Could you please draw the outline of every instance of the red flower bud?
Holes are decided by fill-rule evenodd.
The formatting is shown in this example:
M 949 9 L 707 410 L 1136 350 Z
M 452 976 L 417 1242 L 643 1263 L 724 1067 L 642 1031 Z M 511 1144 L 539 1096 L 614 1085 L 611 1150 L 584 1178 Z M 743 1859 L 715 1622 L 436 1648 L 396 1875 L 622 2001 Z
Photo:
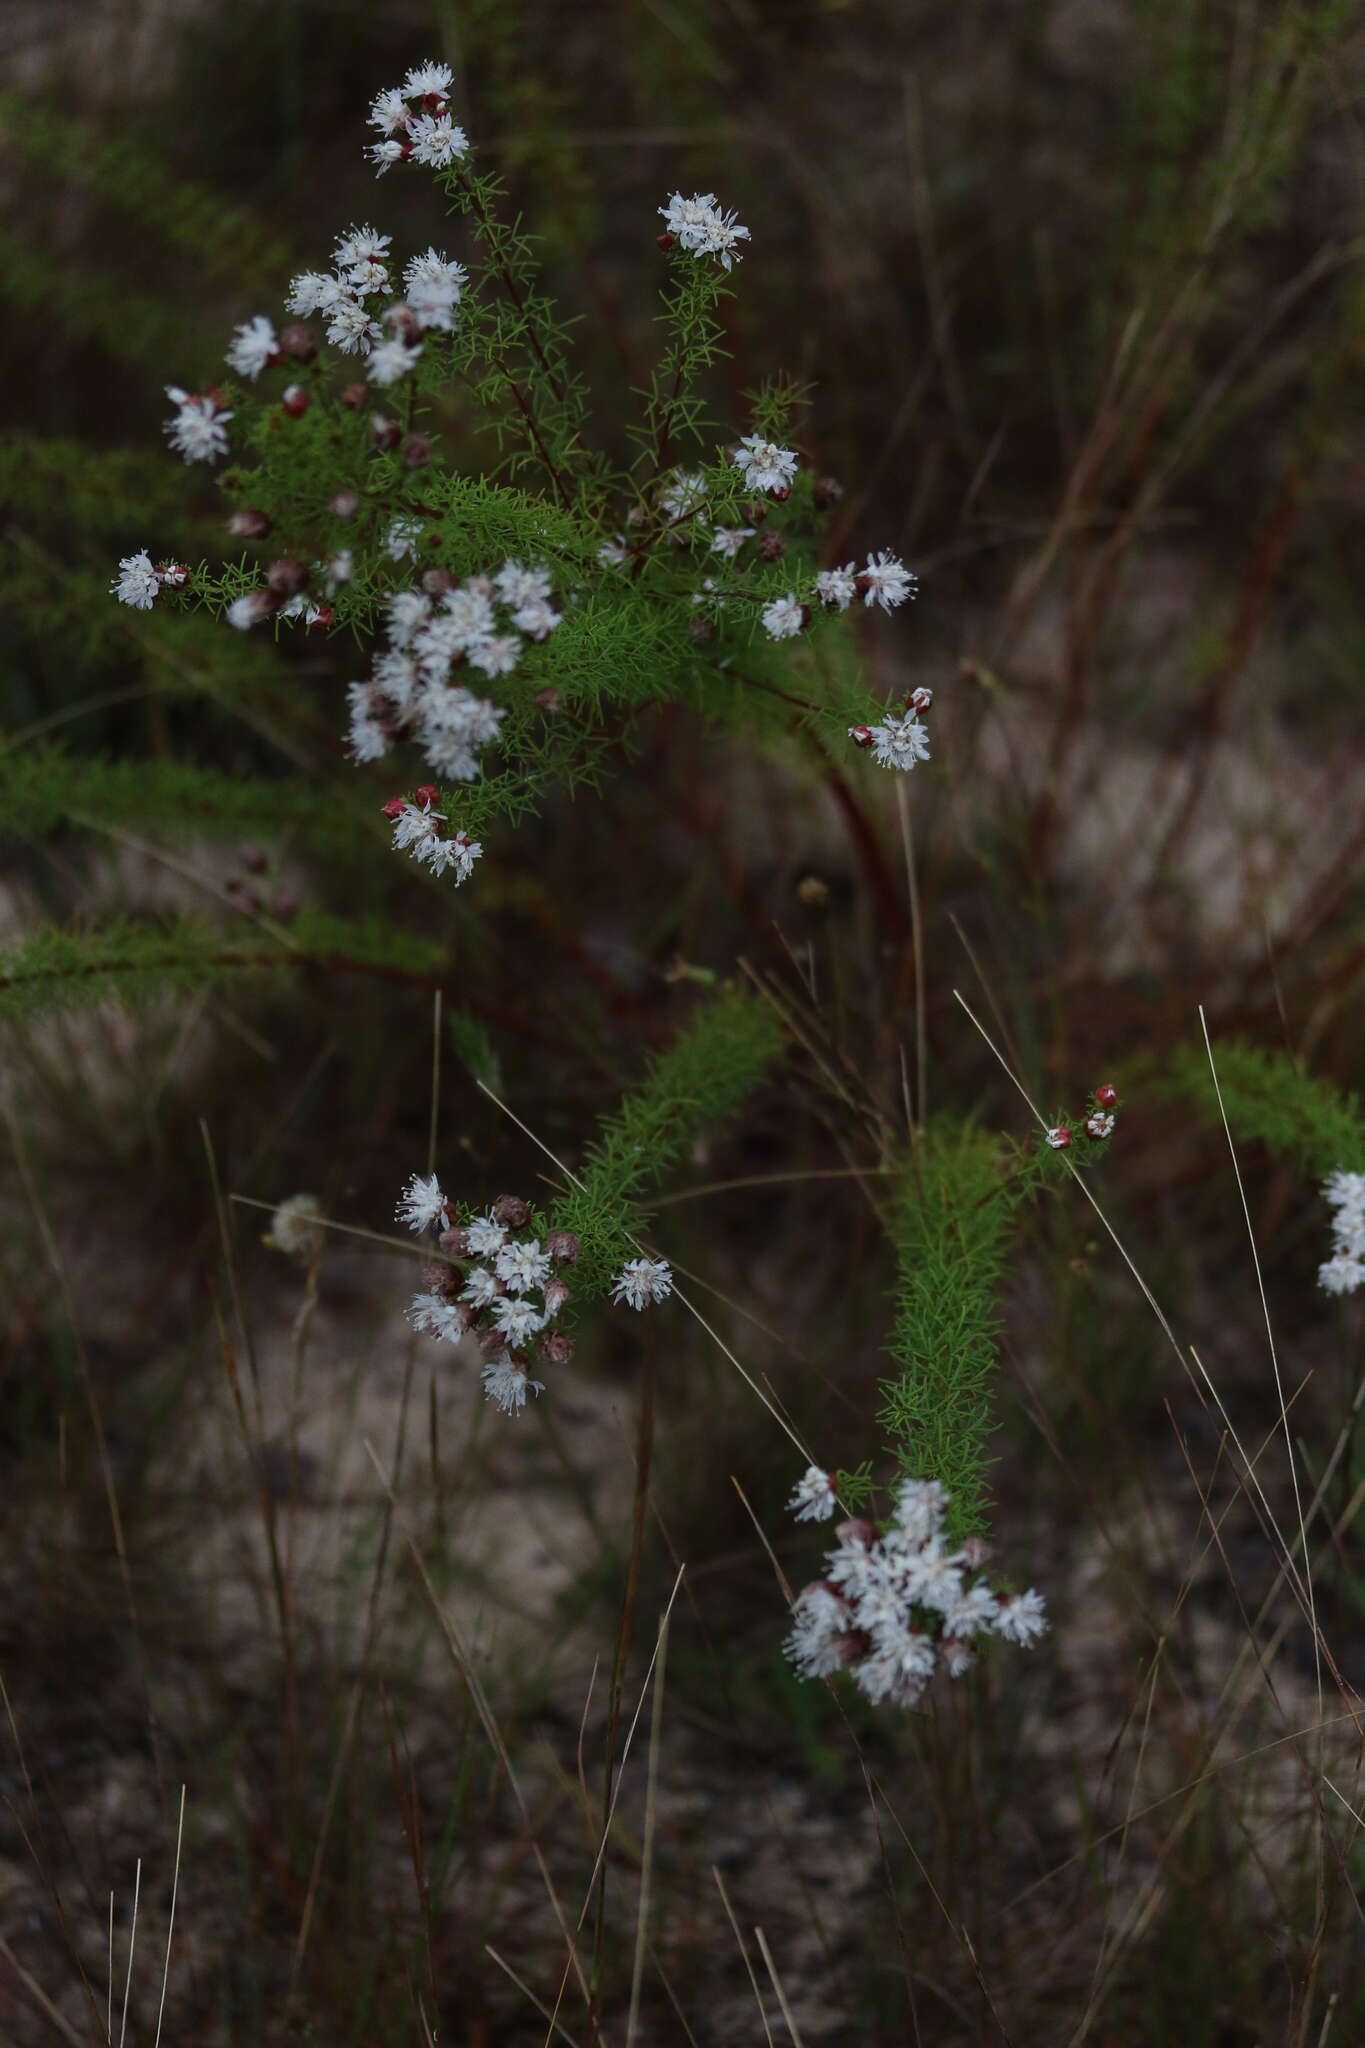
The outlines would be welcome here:
M 432 808 L 440 801 L 440 791 L 436 786 L 429 784 L 423 784 L 417 788 L 414 794 L 414 801 L 423 808 Z
M 493 1216 L 498 1222 L 511 1229 L 520 1229 L 529 1221 L 530 1213 L 529 1205 L 520 1197 L 513 1195 L 503 1195 L 494 1202 L 492 1209 Z
M 455 587 L 458 579 L 450 571 L 440 568 L 432 568 L 425 571 L 421 578 L 421 587 L 429 595 L 435 597 L 443 596 Z
M 247 508 L 233 514 L 227 522 L 229 533 L 235 537 L 257 540 L 266 538 L 272 530 L 272 521 L 265 512 L 254 508 Z
M 548 1363 L 556 1365 L 567 1365 L 573 1357 L 574 1347 L 570 1338 L 562 1331 L 543 1332 L 538 1339 L 538 1348 L 543 1359 Z
M 863 723 L 850 729 L 850 736 L 856 745 L 862 748 L 870 747 L 873 743 L 873 736 L 872 729 Z
M 280 331 L 279 342 L 282 353 L 301 363 L 313 362 L 317 352 L 313 335 L 307 326 L 301 322 L 288 324 Z
M 1065 1126 L 1060 1126 L 1050 1129 L 1047 1133 L 1047 1143 L 1054 1149 L 1064 1149 L 1070 1146 L 1072 1139 L 1072 1133 L 1070 1128 Z
M 301 418 L 307 411 L 311 402 L 310 394 L 306 387 L 297 383 L 287 386 L 281 398 L 281 408 L 290 418 Z
M 570 1232 L 553 1232 L 548 1236 L 546 1247 L 552 1260 L 563 1263 L 571 1263 L 578 1258 L 581 1248 L 581 1242 L 577 1234 Z
M 267 585 L 272 591 L 287 596 L 296 595 L 307 586 L 308 572 L 304 564 L 295 557 L 282 557 L 271 564 L 267 572 Z
M 434 451 L 434 444 L 429 436 L 419 433 L 412 433 L 407 436 L 402 445 L 402 454 L 405 464 L 411 468 L 425 466 L 432 458 Z
M 406 807 L 406 800 L 400 797 L 396 797 L 387 801 L 381 808 L 381 813 L 392 821 L 396 821 L 402 814 Z
M 1111 1084 L 1106 1083 L 1099 1086 L 1095 1091 L 1095 1100 L 1102 1108 L 1111 1109 L 1117 1105 L 1119 1098 L 1117 1088 Z
M 308 630 L 324 630 L 334 622 L 334 611 L 332 605 L 322 604 L 316 607 L 316 616 L 308 622 Z
M 676 238 L 671 232 L 663 232 L 656 237 L 658 247 L 665 252 L 669 251 L 675 246 Z
M 916 713 L 927 711 L 931 707 L 933 700 L 933 691 L 927 688 L 919 687 L 909 693 L 905 699 L 905 704 L 907 709 Z
M 343 489 L 335 493 L 328 503 L 328 510 L 333 516 L 344 519 L 350 519 L 358 509 L 359 497 L 353 490 Z
M 352 382 L 343 387 L 340 396 L 341 403 L 350 409 L 360 409 L 365 403 L 369 395 L 367 383 L 361 382 Z

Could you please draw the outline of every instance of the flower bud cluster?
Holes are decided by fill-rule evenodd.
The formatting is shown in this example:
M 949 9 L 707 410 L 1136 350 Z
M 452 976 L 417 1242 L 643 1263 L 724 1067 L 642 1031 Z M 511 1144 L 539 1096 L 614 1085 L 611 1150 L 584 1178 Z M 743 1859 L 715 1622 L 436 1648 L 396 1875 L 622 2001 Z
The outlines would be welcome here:
M 662 247 L 669 249 L 675 246 L 696 259 L 709 255 L 717 256 L 727 273 L 743 253 L 737 245 L 750 239 L 749 230 L 738 223 L 735 211 L 728 212 L 717 206 L 714 194 L 695 195 L 688 200 L 676 191 L 658 212 L 665 218 L 665 231 L 658 239 Z
M 154 566 L 146 549 L 119 560 L 119 575 L 111 582 L 110 591 L 120 602 L 140 610 L 150 610 L 163 587 L 180 588 L 189 581 L 190 571 L 187 565 L 168 563 Z
M 423 352 L 418 337 L 427 330 L 450 333 L 468 272 L 431 247 L 408 262 L 403 273 L 404 295 L 395 298 L 389 256 L 391 238 L 366 225 L 349 229 L 336 243 L 330 272 L 303 272 L 292 279 L 286 307 L 302 320 L 316 314 L 325 321 L 327 342 L 342 353 L 367 357 L 366 376 L 373 385 L 388 387 L 413 368 Z M 228 359 L 233 367 L 254 378 L 259 370 L 283 359 L 269 322 L 260 318 L 239 329 Z
M 485 1359 L 481 1376 L 486 1395 L 506 1413 L 516 1414 L 545 1384 L 529 1376 L 533 1353 L 540 1364 L 564 1365 L 573 1357 L 572 1341 L 563 1330 L 550 1328 L 572 1295 L 555 1268 L 572 1263 L 580 1252 L 579 1240 L 570 1232 L 551 1233 L 543 1243 L 529 1234 L 531 1210 L 521 1196 L 502 1195 L 487 1212 L 462 1223 L 452 1222 L 452 1208 L 435 1177 L 413 1175 L 406 1186 L 396 1212 L 399 1219 L 420 1235 L 438 1230 L 436 1246 L 445 1257 L 424 1270 L 428 1288 L 414 1297 L 406 1313 L 414 1329 L 450 1343 L 471 1335 Z
M 1037 1640 L 1047 1627 L 1042 1598 L 1034 1589 L 1013 1597 L 997 1595 L 979 1574 L 988 1552 L 978 1538 L 951 1549 L 942 1534 L 948 1496 L 938 1482 L 906 1478 L 897 1487 L 893 1520 L 881 1532 L 868 1520 L 849 1520 L 836 1527 L 837 1547 L 826 1557 L 824 1578 L 804 1588 L 794 1602 L 786 1653 L 802 1678 L 826 1677 L 847 1668 L 868 1700 L 909 1708 L 916 1707 L 940 1664 L 955 1678 L 973 1667 L 977 1639 L 991 1635 L 1025 1646 Z M 819 1519 L 832 1512 L 833 1490 L 827 1475 L 812 1467 L 792 1497 L 799 1519 Z
M 393 844 L 396 851 L 406 851 L 439 876 L 453 869 L 456 886 L 469 879 L 475 863 L 482 855 L 482 845 L 460 830 L 451 828 L 446 814 L 436 808 L 441 794 L 433 785 L 422 785 L 411 800 L 395 797 L 381 808 L 393 827 Z
M 929 760 L 929 731 L 917 715 L 931 708 L 934 694 L 928 688 L 918 687 L 905 696 L 903 713 L 890 713 L 877 725 L 859 724 L 848 728 L 848 735 L 858 747 L 871 751 L 873 758 L 883 765 L 904 771 L 912 770 L 917 760 Z
M 1106 1082 L 1096 1088 L 1091 1095 L 1081 1127 L 1085 1135 L 1099 1147 L 1112 1135 L 1116 1120 L 1114 1112 L 1119 1100 L 1117 1088 Z M 1045 1133 L 1045 1142 L 1054 1150 L 1069 1150 L 1080 1136 L 1077 1129 L 1068 1123 L 1060 1122 Z
M 1354 1291 L 1365 1283 L 1365 1173 L 1339 1169 L 1328 1176 L 1323 1189 L 1324 1196 L 1332 1210 L 1333 1255 L 1319 1267 L 1319 1283 L 1328 1293 L 1342 1294 Z
M 396 163 L 411 162 L 442 170 L 461 161 L 468 154 L 468 139 L 449 112 L 448 97 L 454 76 L 448 64 L 429 62 L 410 69 L 401 86 L 380 92 L 373 102 L 367 123 L 378 131 L 381 139 L 364 150 L 380 177 Z

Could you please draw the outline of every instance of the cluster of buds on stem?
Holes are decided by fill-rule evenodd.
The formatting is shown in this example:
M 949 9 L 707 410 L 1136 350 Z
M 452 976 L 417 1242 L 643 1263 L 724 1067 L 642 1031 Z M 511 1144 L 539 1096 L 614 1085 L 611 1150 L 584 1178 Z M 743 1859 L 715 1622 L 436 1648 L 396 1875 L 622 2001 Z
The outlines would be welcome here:
M 544 1383 L 531 1377 L 531 1363 L 562 1367 L 573 1357 L 572 1341 L 563 1330 L 551 1327 L 572 1296 L 556 1268 L 572 1264 L 581 1250 L 578 1238 L 569 1232 L 551 1232 L 543 1242 L 530 1234 L 532 1219 L 529 1203 L 517 1195 L 501 1195 L 485 1213 L 458 1223 L 436 1177 L 411 1176 L 396 1211 L 399 1219 L 420 1235 L 436 1233 L 434 1250 L 440 1254 L 424 1267 L 425 1290 L 414 1297 L 406 1314 L 414 1329 L 450 1343 L 470 1336 L 484 1359 L 481 1376 L 486 1395 L 507 1414 L 519 1413 L 530 1395 L 544 1391 Z
M 435 808 L 441 800 L 438 788 L 426 783 L 415 791 L 412 799 L 395 797 L 380 808 L 393 827 L 395 850 L 406 851 L 439 876 L 451 868 L 457 886 L 468 879 L 482 853 L 482 845 L 451 826 L 445 813 Z
M 860 724 L 848 727 L 848 737 L 860 748 L 871 751 L 873 758 L 883 765 L 905 771 L 913 769 L 917 760 L 929 760 L 929 733 L 921 718 L 931 707 L 934 693 L 921 685 L 905 695 L 903 713 L 890 712 L 876 725 Z
M 1117 1088 L 1106 1082 L 1095 1089 L 1090 1098 L 1085 1116 L 1079 1127 L 1061 1121 L 1046 1131 L 1046 1144 L 1054 1150 L 1067 1150 L 1080 1140 L 1081 1133 L 1100 1147 L 1109 1139 L 1115 1127 L 1115 1111 L 1119 1100 Z

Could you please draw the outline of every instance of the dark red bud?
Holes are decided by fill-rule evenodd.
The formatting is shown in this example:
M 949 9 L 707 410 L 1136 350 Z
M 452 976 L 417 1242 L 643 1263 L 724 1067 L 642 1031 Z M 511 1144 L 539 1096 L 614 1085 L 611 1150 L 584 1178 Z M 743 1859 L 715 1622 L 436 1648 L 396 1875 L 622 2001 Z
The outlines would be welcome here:
M 315 340 L 309 328 L 301 322 L 288 324 L 279 333 L 279 343 L 282 353 L 301 363 L 308 363 L 314 360 L 317 352 Z
M 771 491 L 771 497 L 778 503 L 784 502 L 791 497 L 791 486 L 783 485 Z
M 781 559 L 786 553 L 786 540 L 780 532 L 774 530 L 762 534 L 757 543 L 757 552 L 762 560 L 770 562 Z
M 468 1250 L 468 1234 L 466 1228 L 453 1226 L 441 1233 L 438 1242 L 441 1250 L 454 1256 L 464 1256 Z
M 420 433 L 412 433 L 407 436 L 402 445 L 402 454 L 405 464 L 411 468 L 423 466 L 430 462 L 434 453 L 434 444 L 430 437 Z
M 328 604 L 321 604 L 316 607 L 316 615 L 308 622 L 308 630 L 321 631 L 329 627 L 334 621 L 334 608 Z
M 458 580 L 450 571 L 440 568 L 432 568 L 425 571 L 421 578 L 421 587 L 429 596 L 440 597 L 455 588 Z
M 272 521 L 265 512 L 254 508 L 247 508 L 233 514 L 228 521 L 228 530 L 233 536 L 255 540 L 263 539 L 269 535 L 272 529 Z
M 917 713 L 926 711 L 931 707 L 933 700 L 933 691 L 924 687 L 918 687 L 906 696 L 905 703 L 907 709 Z
M 812 489 L 812 497 L 817 508 L 824 510 L 829 509 L 840 501 L 844 494 L 844 488 L 838 480 L 830 476 L 823 476 L 815 480 Z
M 552 716 L 560 709 L 561 693 L 555 686 L 546 686 L 537 691 L 535 700 L 539 708 L 548 716 Z
M 406 808 L 406 800 L 400 797 L 396 797 L 387 801 L 381 808 L 381 813 L 392 821 L 396 821 L 403 813 Z
M 423 784 L 417 788 L 414 794 L 414 801 L 420 806 L 427 808 L 433 807 L 440 801 L 440 791 L 435 785 Z
M 1102 1108 L 1111 1109 L 1117 1105 L 1119 1098 L 1117 1088 L 1111 1084 L 1102 1084 L 1095 1090 L 1095 1100 Z
M 370 424 L 371 436 L 376 448 L 385 451 L 390 450 L 397 446 L 402 437 L 401 429 L 396 422 L 384 415 L 376 413 L 371 416 Z
M 289 417 L 297 419 L 303 416 L 307 411 L 311 402 L 310 393 L 304 385 L 292 384 L 286 388 L 281 398 L 281 408 Z
M 870 746 L 873 742 L 873 734 L 871 728 L 865 725 L 858 725 L 850 729 L 850 736 L 856 745 L 863 748 Z
M 308 572 L 306 566 L 296 558 L 283 556 L 269 566 L 266 579 L 269 589 L 284 596 L 296 595 L 305 588 L 308 580 Z
M 547 1237 L 546 1247 L 552 1260 L 563 1263 L 573 1263 L 578 1257 L 581 1250 L 581 1241 L 577 1234 L 570 1232 L 553 1232 Z
M 340 396 L 341 403 L 350 409 L 360 409 L 366 402 L 369 395 L 368 386 L 362 382 L 352 382 L 343 387 Z
M 358 494 L 347 488 L 335 493 L 328 502 L 328 510 L 333 516 L 344 519 L 350 519 L 358 509 L 359 499 Z
M 570 1338 L 562 1331 L 543 1332 L 539 1338 L 538 1347 L 542 1358 L 548 1363 L 556 1365 L 567 1365 L 573 1357 L 574 1347 Z
M 671 232 L 664 231 L 656 237 L 658 247 L 665 252 L 669 251 L 675 246 L 676 238 Z
M 530 1215 L 529 1205 L 519 1196 L 511 1195 L 502 1195 L 494 1202 L 492 1210 L 493 1216 L 498 1222 L 511 1229 L 520 1229 L 528 1222 Z

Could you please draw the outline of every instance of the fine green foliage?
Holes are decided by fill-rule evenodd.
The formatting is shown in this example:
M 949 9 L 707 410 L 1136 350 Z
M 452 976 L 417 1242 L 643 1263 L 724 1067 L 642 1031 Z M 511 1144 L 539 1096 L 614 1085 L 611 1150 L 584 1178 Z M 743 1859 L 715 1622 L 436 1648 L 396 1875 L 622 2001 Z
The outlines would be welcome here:
M 1262 1141 L 1275 1153 L 1292 1160 L 1304 1172 L 1318 1179 L 1338 1168 L 1354 1171 L 1365 1169 L 1365 1128 L 1356 1099 L 1307 1074 L 1293 1059 L 1239 1040 L 1216 1043 L 1217 1090 L 1203 1044 L 1178 1048 L 1157 1083 L 1158 1091 L 1189 1102 L 1214 1123 L 1220 1123 L 1218 1093 L 1235 1141 Z
M 603 1123 L 578 1176 L 581 1185 L 560 1201 L 541 1229 L 576 1232 L 583 1244 L 574 1275 L 575 1292 L 590 1297 L 604 1293 L 621 1266 L 636 1253 L 632 1240 L 648 1223 L 638 1197 L 682 1157 L 697 1135 L 729 1118 L 757 1085 L 782 1048 L 781 1032 L 768 1005 L 740 991 L 728 990 L 700 1005 L 677 1043 L 653 1060 L 640 1084 Z
M 309 845 L 355 840 L 355 823 L 334 800 L 308 785 L 224 774 L 194 763 L 160 759 L 114 761 L 76 755 L 59 746 L 49 744 L 0 753 L 0 832 L 37 839 L 64 824 L 100 827 L 123 826 L 144 833 L 215 835 L 296 836 Z
M 434 974 L 442 965 L 443 949 L 436 943 L 400 931 L 381 919 L 348 919 L 303 911 L 286 926 L 262 921 L 248 930 L 227 932 L 202 918 L 119 918 L 89 930 L 40 927 L 15 946 L 0 952 L 0 1019 L 30 1018 L 51 1010 L 84 1007 L 112 998 L 131 1005 L 237 978 L 251 970 L 312 967 L 364 971 L 420 980 Z
M 880 1384 L 885 1398 L 878 1422 L 891 1434 L 893 1451 L 904 1473 L 939 1480 L 951 1494 L 948 1527 L 957 1538 L 977 1533 L 986 1525 L 984 1490 L 991 1413 L 990 1382 L 996 1363 L 1000 1315 L 999 1294 L 1019 1182 L 1007 1178 L 1010 1160 L 997 1139 L 945 1119 L 928 1127 L 911 1159 L 895 1205 L 892 1230 L 898 1261 L 897 1314 L 887 1349 L 900 1371 Z

